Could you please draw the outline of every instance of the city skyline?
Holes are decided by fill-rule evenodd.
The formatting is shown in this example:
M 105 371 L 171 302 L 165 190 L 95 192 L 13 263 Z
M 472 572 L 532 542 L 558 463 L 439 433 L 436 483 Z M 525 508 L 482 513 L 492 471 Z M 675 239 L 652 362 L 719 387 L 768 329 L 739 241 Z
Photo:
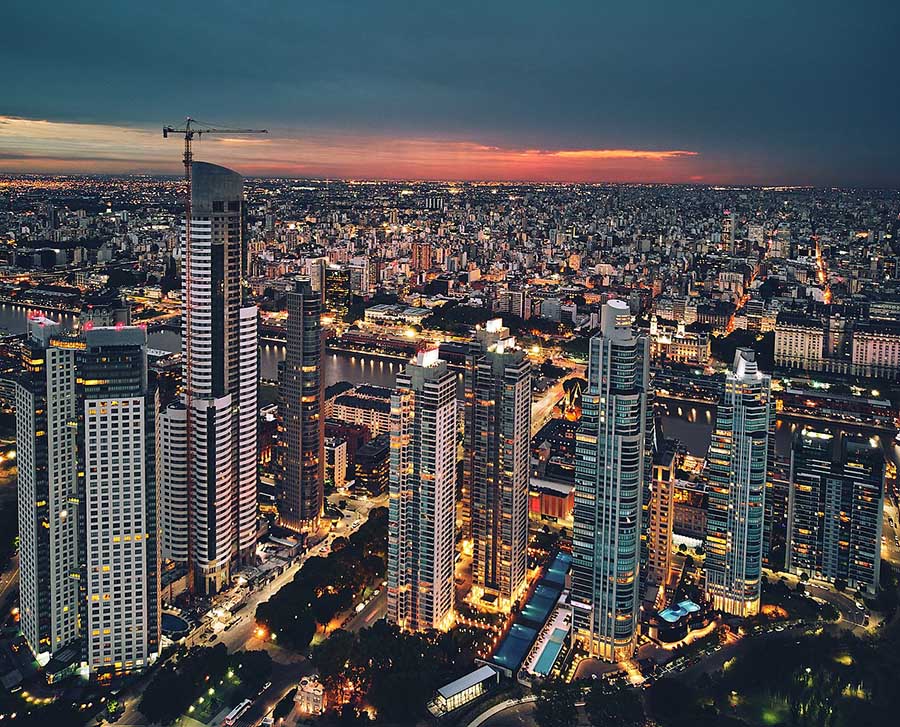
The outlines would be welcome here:
M 657 1 L 630 8 L 600 8 L 582 2 L 555 10 L 536 3 L 495 3 L 491 7 L 423 5 L 413 10 L 398 2 L 351 9 L 343 3 L 248 10 L 235 5 L 216 15 L 165 2 L 151 13 L 142 7 L 64 8 L 14 2 L 10 25 L 18 29 L 0 51 L 10 81 L 0 117 L 0 171 L 177 172 L 177 164 L 155 144 L 159 128 L 190 113 L 201 119 L 269 127 L 269 140 L 216 141 L 216 158 L 246 174 L 328 177 L 557 181 L 616 181 L 897 186 L 900 151 L 891 127 L 898 99 L 884 91 L 896 81 L 889 31 L 900 11 L 893 3 L 873 2 L 862 8 L 840 3 L 757 4 L 751 9 L 707 3 L 676 9 Z M 230 106 L 235 92 L 246 102 L 238 120 Z M 232 93 L 217 94 L 216 76 L 228 78 Z M 56 73 L 63 58 L 68 71 Z
M 900 712 L 893 675 L 900 646 L 900 181 L 896 43 L 900 4 L 879 0 L 632 2 L 456 1 L 139 3 L 9 0 L 0 55 L 5 82 L 0 114 L 0 719 L 25 727 L 189 724 L 230 727 L 319 724 L 648 727 L 881 726 Z
M 0 583 L 13 602 L 0 651 L 20 667 L 0 717 L 24 701 L 34 721 L 69 710 L 73 727 L 98 710 L 128 724 L 167 723 L 185 714 L 208 724 L 255 724 L 280 712 L 370 715 L 389 725 L 460 710 L 514 680 L 538 700 L 519 709 L 527 727 L 562 727 L 546 718 L 546 701 L 590 685 L 585 704 L 639 694 L 637 707 L 664 727 L 699 700 L 722 715 L 734 709 L 691 678 L 693 664 L 778 710 L 778 680 L 744 677 L 754 649 L 777 653 L 779 632 L 793 627 L 847 629 L 877 649 L 891 649 L 886 602 L 900 555 L 895 484 L 899 459 L 900 303 L 897 193 L 699 186 L 474 185 L 247 180 L 227 167 L 194 160 L 190 200 L 178 197 L 179 184 L 154 178 L 22 179 L 0 191 L 0 326 L 0 402 L 19 427 L 0 444 L 0 474 L 18 483 L 18 553 L 9 548 Z M 835 661 L 831 653 L 796 667 L 804 700 Z M 674 683 L 703 690 L 670 708 L 665 689 Z M 875 688 L 856 668 L 834 688 Z M 190 681 L 193 662 L 210 671 L 208 686 Z M 100 690 L 112 707 L 84 707 Z M 169 648 L 184 639 L 196 648 L 187 654 Z M 832 442 L 830 456 L 804 443 Z M 724 657 L 735 664 L 716 676 Z

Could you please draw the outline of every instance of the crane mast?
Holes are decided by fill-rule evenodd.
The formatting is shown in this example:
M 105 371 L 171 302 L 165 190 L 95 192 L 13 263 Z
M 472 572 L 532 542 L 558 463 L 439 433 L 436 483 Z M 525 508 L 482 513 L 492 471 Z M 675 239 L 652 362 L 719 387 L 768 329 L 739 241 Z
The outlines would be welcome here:
M 182 318 L 182 349 L 184 378 L 187 380 L 191 365 L 191 271 L 192 179 L 192 144 L 195 134 L 199 141 L 204 134 L 258 134 L 269 133 L 264 129 L 232 129 L 195 126 L 199 123 L 191 117 L 187 117 L 182 127 L 163 126 L 162 130 L 163 138 L 168 138 L 171 133 L 183 135 L 184 142 L 183 157 L 185 188 L 185 197 L 184 244 L 182 250 L 183 275 Z M 193 496 L 192 449 L 192 423 L 191 388 L 188 380 L 183 381 L 185 396 L 186 469 L 188 554 L 188 589 L 191 594 L 195 592 L 193 555 L 194 537 L 192 519 Z

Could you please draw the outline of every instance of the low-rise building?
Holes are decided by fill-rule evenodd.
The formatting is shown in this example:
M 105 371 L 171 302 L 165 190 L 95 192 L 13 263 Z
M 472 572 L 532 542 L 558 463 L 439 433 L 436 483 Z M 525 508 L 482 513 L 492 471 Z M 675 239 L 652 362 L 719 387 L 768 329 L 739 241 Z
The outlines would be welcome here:
M 319 715 L 324 712 L 326 705 L 325 692 L 323 687 L 316 676 L 309 676 L 301 679 L 294 700 L 296 711 L 305 715 Z

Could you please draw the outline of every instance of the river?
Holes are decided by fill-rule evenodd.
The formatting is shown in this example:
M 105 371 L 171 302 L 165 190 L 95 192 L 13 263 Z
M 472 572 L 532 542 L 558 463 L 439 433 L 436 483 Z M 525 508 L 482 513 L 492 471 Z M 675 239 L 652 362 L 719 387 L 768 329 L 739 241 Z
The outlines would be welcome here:
M 342 380 L 354 383 L 369 383 L 391 388 L 404 363 L 400 360 L 346 353 L 326 353 L 324 360 L 324 379 L 326 387 Z M 679 439 L 691 453 L 700 456 L 706 455 L 715 419 L 715 407 L 711 405 L 673 402 L 669 401 L 663 410 L 662 422 L 665 435 Z M 284 345 L 265 342 L 260 347 L 260 371 L 263 379 L 276 380 L 278 362 L 284 358 Z M 11 333 L 21 333 L 25 331 L 28 315 L 35 312 L 3 303 L 0 307 L 0 328 L 5 328 Z M 888 459 L 900 465 L 900 448 L 886 435 L 870 430 L 826 423 L 818 426 L 830 432 L 856 430 L 877 437 Z M 778 420 L 776 434 L 776 447 L 779 454 L 787 456 L 793 432 L 807 424 L 802 421 Z M 180 334 L 165 330 L 151 334 L 148 342 L 150 347 L 171 351 L 180 351 Z M 49 313 L 48 316 L 67 325 L 75 321 L 75 316 Z
M 662 428 L 665 435 L 680 440 L 692 455 L 706 456 L 715 422 L 715 406 L 709 404 L 685 403 L 670 400 L 657 403 L 661 410 Z M 834 434 L 851 432 L 872 437 L 878 442 L 884 453 L 886 460 L 891 461 L 900 468 L 900 448 L 889 434 L 871 428 L 825 422 L 816 422 L 816 428 Z M 777 454 L 785 457 L 789 455 L 792 438 L 796 431 L 810 426 L 809 422 L 799 419 L 778 418 L 775 436 Z
M 403 365 L 402 361 L 377 357 L 329 353 L 324 358 L 324 377 L 326 386 L 340 381 L 363 382 L 392 387 L 396 377 Z M 0 303 L 0 328 L 12 334 L 20 334 L 26 331 L 28 317 L 41 312 L 21 307 Z M 277 379 L 277 365 L 285 356 L 285 347 L 279 344 L 263 343 L 260 347 L 260 372 L 262 378 L 272 380 Z M 173 352 L 180 351 L 180 335 L 173 331 L 163 330 L 150 334 L 148 341 L 149 347 Z M 73 325 L 77 318 L 74 314 L 44 312 L 47 317 L 60 322 L 67 327 Z

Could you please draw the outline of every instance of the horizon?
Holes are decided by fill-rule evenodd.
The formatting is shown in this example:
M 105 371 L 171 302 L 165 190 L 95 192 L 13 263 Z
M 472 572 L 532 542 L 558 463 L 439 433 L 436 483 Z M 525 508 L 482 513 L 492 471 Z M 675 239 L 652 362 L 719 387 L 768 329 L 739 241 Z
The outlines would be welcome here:
M 82 8 L 37 0 L 11 6 L 8 25 L 15 30 L 0 49 L 8 83 L 0 118 L 0 173 L 178 173 L 180 154 L 161 138 L 161 126 L 188 113 L 232 122 L 209 125 L 270 128 L 269 137 L 210 137 L 197 146 L 213 145 L 212 158 L 249 176 L 587 183 L 693 183 L 725 185 L 900 188 L 900 145 L 893 121 L 900 111 L 891 29 L 900 21 L 898 3 L 762 2 L 748 7 L 702 1 L 683 8 L 652 0 L 621 9 L 577 1 L 557 9 L 533 2 L 461 3 L 404 3 L 246 6 L 226 1 L 218 14 L 166 0 L 147 6 L 120 3 Z
M 753 190 L 758 191 L 833 191 L 900 192 L 900 187 L 848 185 L 830 185 L 763 183 L 758 184 L 740 183 L 719 183 L 694 181 L 680 182 L 634 181 L 564 181 L 529 179 L 496 179 L 369 177 L 339 177 L 245 174 L 239 169 L 231 169 L 243 177 L 245 181 L 298 181 L 315 183 L 382 184 L 494 186 L 518 186 L 589 187 L 693 187 L 717 191 Z M 7 180 L 48 179 L 142 179 L 180 183 L 184 181 L 184 173 L 170 172 L 8 172 L 0 171 L 0 182 Z M 203 158 L 194 161 L 208 161 Z

